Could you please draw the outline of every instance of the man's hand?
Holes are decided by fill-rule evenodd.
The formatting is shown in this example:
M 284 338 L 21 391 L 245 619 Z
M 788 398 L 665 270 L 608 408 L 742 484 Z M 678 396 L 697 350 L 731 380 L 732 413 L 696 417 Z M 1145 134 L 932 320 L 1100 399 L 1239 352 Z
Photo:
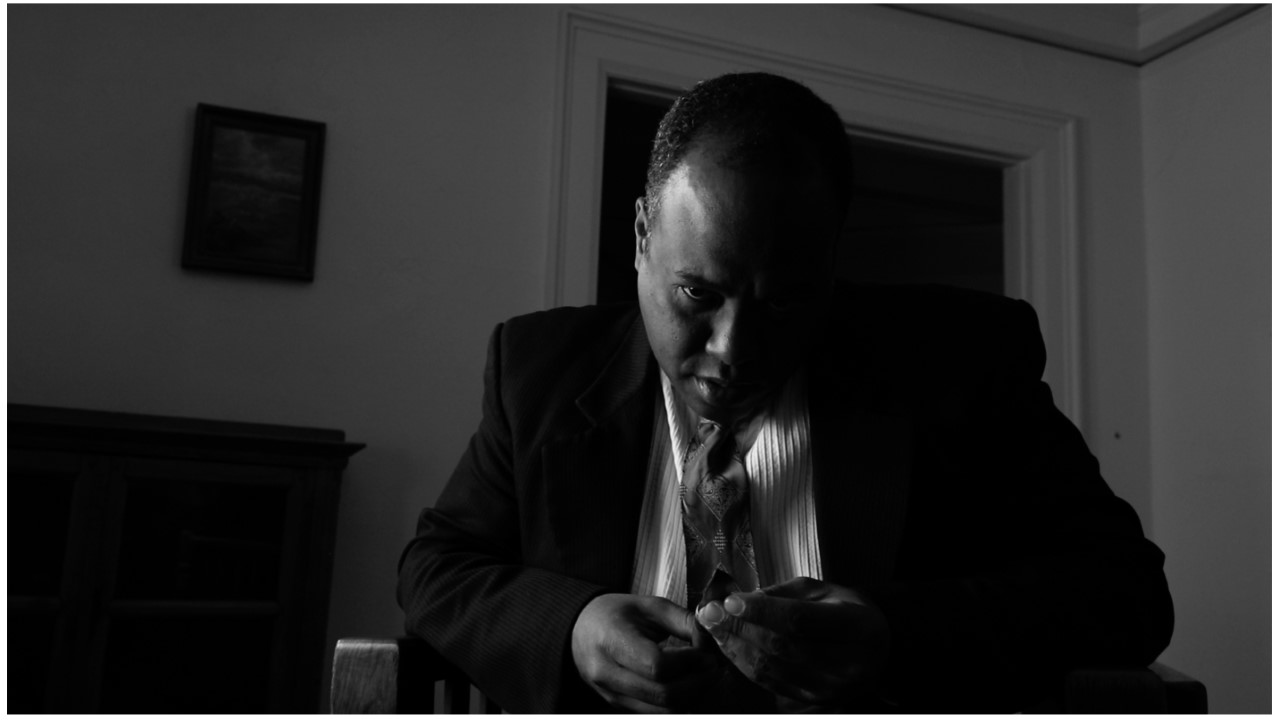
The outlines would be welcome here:
M 881 611 L 854 590 L 807 578 L 799 578 L 751 593 L 734 593 L 722 602 L 709 603 L 698 611 L 698 622 L 709 631 L 726 657 L 746 676 L 768 690 L 806 705 L 822 707 L 854 694 L 872 689 L 889 654 L 889 629 Z
M 691 612 L 665 599 L 624 594 L 608 594 L 594 598 L 579 614 L 572 633 L 572 656 L 581 676 L 587 684 L 613 706 L 637 712 L 659 712 L 680 711 L 691 707 L 703 690 L 716 681 L 718 657 L 692 647 L 664 648 L 659 644 L 672 636 L 691 642 L 698 627 Z

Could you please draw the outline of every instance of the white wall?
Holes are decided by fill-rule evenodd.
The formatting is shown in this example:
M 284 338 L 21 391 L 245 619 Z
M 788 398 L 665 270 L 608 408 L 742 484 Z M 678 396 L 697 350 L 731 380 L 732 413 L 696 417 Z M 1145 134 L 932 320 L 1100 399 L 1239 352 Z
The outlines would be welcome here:
M 1143 141 L 1150 328 L 1153 501 L 1154 537 L 1168 555 L 1166 570 L 1176 602 L 1177 626 L 1172 645 L 1161 659 L 1202 679 L 1208 687 L 1211 712 L 1271 712 L 1271 336 L 1271 9 L 1256 12 L 1142 69 Z
M 342 428 L 368 446 L 347 470 L 340 521 L 329 636 L 398 634 L 401 620 L 394 601 L 395 563 L 420 507 L 433 502 L 477 421 L 485 337 L 495 321 L 541 307 L 551 192 L 558 8 L 541 6 L 103 7 L 16 6 L 9 11 L 9 401 L 16 402 Z M 606 13 L 898 79 L 1079 116 L 1086 435 L 1112 485 L 1151 524 L 1146 252 L 1143 241 L 1141 123 L 1136 69 L 879 7 L 609 6 Z M 198 101 L 324 121 L 329 125 L 316 282 L 311 285 L 184 272 L 178 267 L 194 107 Z
M 10 402 L 340 428 L 369 447 L 354 457 L 344 478 L 330 635 L 398 635 L 403 621 L 394 597 L 396 563 L 421 507 L 432 504 L 477 422 L 486 337 L 499 320 L 541 306 L 543 246 L 548 221 L 556 12 L 547 8 L 418 7 L 26 6 L 9 9 L 8 384 Z M 323 121 L 328 124 L 316 280 L 312 285 L 182 271 L 179 265 L 194 110 L 197 101 Z

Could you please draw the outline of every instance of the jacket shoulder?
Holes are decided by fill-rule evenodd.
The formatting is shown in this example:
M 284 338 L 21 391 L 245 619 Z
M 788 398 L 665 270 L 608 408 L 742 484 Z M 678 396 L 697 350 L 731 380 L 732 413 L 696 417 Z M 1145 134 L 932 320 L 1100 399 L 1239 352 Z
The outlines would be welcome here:
M 1039 379 L 1045 364 L 1045 349 L 1035 311 L 1024 301 L 977 291 L 934 285 L 900 286 L 851 285 L 840 288 L 833 308 L 836 316 L 846 318 L 845 333 L 834 341 L 839 349 L 863 359 L 868 364 L 888 374 L 906 373 L 915 377 L 960 378 L 999 372 L 1026 379 Z
M 836 295 L 836 305 L 865 323 L 885 325 L 891 323 L 910 323 L 917 326 L 942 328 L 953 327 L 958 322 L 965 326 L 1004 326 L 1026 322 L 1029 314 L 1034 319 L 1034 312 L 1025 301 L 985 292 L 941 285 L 882 285 L 860 284 L 839 286 Z
M 640 316 L 635 305 L 603 305 L 601 306 L 563 307 L 516 316 L 503 323 L 501 340 L 509 358 L 532 372 L 542 364 L 563 371 L 580 364 L 592 365 L 608 358 Z
M 502 396 L 510 411 L 522 417 L 531 412 L 537 413 L 542 421 L 552 421 L 563 413 L 578 418 L 574 403 L 600 375 L 613 357 L 635 334 L 644 332 L 636 305 L 613 305 L 559 308 L 514 317 L 499 326 L 495 340 L 498 354 L 497 365 Z

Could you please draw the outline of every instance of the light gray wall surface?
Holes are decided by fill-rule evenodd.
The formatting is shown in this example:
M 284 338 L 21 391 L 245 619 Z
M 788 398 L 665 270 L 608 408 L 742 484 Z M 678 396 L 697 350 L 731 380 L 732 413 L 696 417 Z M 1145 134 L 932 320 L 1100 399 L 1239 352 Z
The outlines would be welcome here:
M 266 6 L 106 7 L 16 6 L 9 10 L 9 400 L 13 402 L 339 428 L 370 447 L 355 457 L 345 477 L 329 637 L 399 634 L 402 619 L 394 600 L 395 563 L 420 509 L 434 501 L 478 420 L 485 341 L 495 322 L 542 307 L 551 204 L 561 8 L 545 6 Z M 1152 468 L 1179 464 L 1182 426 L 1161 425 L 1150 411 L 1201 400 L 1184 385 L 1201 367 L 1154 354 L 1195 344 L 1203 329 L 1148 322 L 1148 303 L 1167 303 L 1182 284 L 1158 281 L 1150 289 L 1143 226 L 1178 225 L 1196 202 L 1193 186 L 1165 183 L 1146 199 L 1167 208 L 1143 211 L 1143 183 L 1158 174 L 1157 151 L 1178 146 L 1177 130 L 1141 106 L 1178 104 L 1183 73 L 1157 69 L 1140 77 L 1160 90 L 1140 92 L 1137 69 L 880 7 L 614 6 L 598 9 L 663 32 L 690 33 L 899 80 L 1079 116 L 1085 433 L 1115 491 L 1135 505 L 1149 533 L 1192 500 L 1162 506 L 1153 491 L 1180 496 L 1184 486 L 1152 486 Z M 178 268 L 195 104 L 200 102 L 323 121 L 328 124 L 316 281 L 312 285 L 184 271 Z M 1186 230 L 1181 243 L 1158 258 L 1184 274 L 1194 267 L 1197 246 Z M 1210 402 L 1224 427 L 1237 401 L 1256 407 L 1239 394 Z M 1221 503 L 1246 503 L 1258 493 L 1227 482 Z M 1215 667 L 1236 645 L 1207 637 Z M 1227 141 L 1195 122 L 1192 143 Z M 1240 571 L 1268 577 L 1259 557 L 1245 556 Z M 1184 584 L 1174 591 L 1183 624 L 1189 623 Z M 1243 244 L 1229 257 L 1243 264 L 1257 248 Z M 1235 282 L 1214 273 L 1202 293 Z M 1168 539 L 1181 549 L 1196 539 L 1190 531 Z M 1205 569 L 1198 559 L 1185 566 L 1190 580 Z M 1229 351 L 1257 353 L 1248 337 Z M 1202 457 L 1238 448 L 1214 445 Z
M 401 635 L 403 619 L 394 598 L 397 559 L 414 528 L 417 510 L 433 502 L 480 418 L 481 377 L 488 334 L 498 321 L 541 307 L 544 236 L 548 222 L 556 16 L 550 8 L 263 6 L 30 6 L 10 9 L 9 139 L 9 402 L 338 428 L 367 445 L 344 474 L 333 584 L 330 637 Z M 327 122 L 316 279 L 313 284 L 186 272 L 179 267 L 195 107 L 200 102 Z
M 1211 712 L 1266 713 L 1271 712 L 1271 511 L 1272 507 L 1271 464 L 1271 9 L 1256 12 L 1142 69 L 1143 140 L 1150 327 L 1153 537 L 1167 554 L 1166 571 L 1176 603 L 1177 628 L 1163 659 L 1207 683 Z

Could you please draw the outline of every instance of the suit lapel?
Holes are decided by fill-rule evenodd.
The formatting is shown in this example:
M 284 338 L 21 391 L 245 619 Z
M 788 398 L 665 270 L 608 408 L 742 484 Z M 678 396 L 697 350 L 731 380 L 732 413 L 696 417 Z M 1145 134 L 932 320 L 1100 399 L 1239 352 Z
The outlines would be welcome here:
M 849 586 L 888 581 L 892 578 L 904 525 L 910 486 L 910 423 L 904 418 L 871 409 L 872 379 L 862 378 L 860 385 L 849 381 L 850 367 L 838 367 L 830 354 L 821 354 L 811 366 L 809 398 L 813 448 L 815 505 L 824 576 L 829 581 Z
M 612 590 L 626 591 L 630 586 L 640 510 L 645 486 L 652 431 L 656 386 L 656 371 L 642 322 L 637 313 L 616 352 L 586 391 L 575 401 L 584 421 L 584 430 L 545 445 L 542 456 L 551 524 L 563 567 L 568 575 L 604 585 Z

